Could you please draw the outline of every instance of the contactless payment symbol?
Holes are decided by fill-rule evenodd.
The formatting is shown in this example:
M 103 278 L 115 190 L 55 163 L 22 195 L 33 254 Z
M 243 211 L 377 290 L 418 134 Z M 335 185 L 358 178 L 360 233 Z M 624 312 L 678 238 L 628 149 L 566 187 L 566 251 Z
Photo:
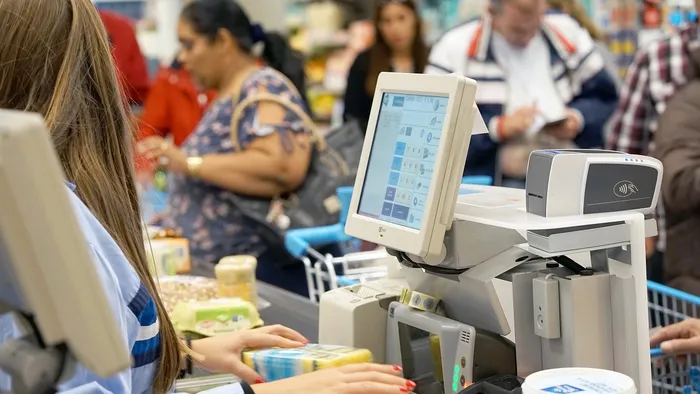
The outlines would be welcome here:
M 583 392 L 584 390 L 577 387 L 570 385 L 567 384 L 563 385 L 555 386 L 551 387 L 542 389 L 542 391 L 547 392 L 561 394 L 565 394 Z

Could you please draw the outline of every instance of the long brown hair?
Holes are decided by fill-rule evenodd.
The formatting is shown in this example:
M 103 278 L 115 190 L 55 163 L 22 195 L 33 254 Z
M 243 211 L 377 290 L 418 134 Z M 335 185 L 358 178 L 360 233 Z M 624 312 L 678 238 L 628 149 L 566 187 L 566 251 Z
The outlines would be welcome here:
M 385 6 L 393 3 L 402 5 L 410 9 L 414 14 L 416 21 L 414 33 L 414 39 L 411 50 L 412 54 L 414 70 L 417 72 L 422 73 L 427 64 L 429 53 L 429 49 L 424 40 L 421 20 L 416 3 L 412 0 L 379 0 L 374 15 L 374 23 L 377 31 L 375 43 L 369 50 L 369 68 L 365 83 L 365 89 L 370 95 L 374 94 L 378 78 L 380 73 L 391 70 L 392 51 L 379 30 L 379 26 L 381 19 L 381 14 Z
M 605 37 L 601 30 L 589 16 L 586 11 L 577 0 L 548 0 L 549 7 L 567 13 L 585 29 L 586 29 L 592 38 L 596 41 L 602 41 Z
M 77 194 L 114 239 L 134 268 L 155 301 L 160 322 L 161 342 L 161 359 L 153 387 L 155 393 L 166 393 L 171 387 L 178 373 L 181 353 L 180 342 L 160 299 L 155 282 L 149 273 L 142 234 L 137 194 L 133 175 L 132 146 L 135 131 L 132 126 L 126 104 L 121 95 L 106 33 L 99 16 L 91 0 L 0 0 L 0 20 L 3 26 L 0 38 L 0 107 L 41 113 L 45 118 L 56 150 L 67 178 L 77 186 Z

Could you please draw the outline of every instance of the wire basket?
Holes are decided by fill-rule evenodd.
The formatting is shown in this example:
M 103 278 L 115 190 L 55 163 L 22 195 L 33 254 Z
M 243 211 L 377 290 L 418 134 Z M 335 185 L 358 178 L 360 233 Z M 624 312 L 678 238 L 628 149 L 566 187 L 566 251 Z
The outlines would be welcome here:
M 680 358 L 664 355 L 660 349 L 651 349 L 652 366 L 652 379 L 653 393 L 658 394 L 687 393 L 700 392 L 700 370 L 696 366 L 700 365 L 700 355 L 694 354 L 684 356 Z M 700 314 L 700 297 L 695 296 L 654 282 L 648 281 L 649 318 L 652 329 L 665 326 L 679 322 L 689 318 L 698 318 Z

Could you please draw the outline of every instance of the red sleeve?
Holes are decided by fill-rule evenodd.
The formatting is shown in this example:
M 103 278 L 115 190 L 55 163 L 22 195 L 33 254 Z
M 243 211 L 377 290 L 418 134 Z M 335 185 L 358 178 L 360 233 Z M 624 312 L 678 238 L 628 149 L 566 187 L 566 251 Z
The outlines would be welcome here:
M 133 27 L 129 26 L 127 33 L 124 38 L 128 49 L 128 56 L 127 67 L 124 71 L 124 75 L 129 84 L 129 91 L 128 96 L 131 102 L 138 104 L 142 103 L 147 98 L 149 87 L 149 79 L 146 61 L 140 49 Z
M 124 92 L 130 103 L 141 104 L 145 99 L 148 93 L 149 85 L 149 79 L 146 61 L 139 47 L 134 28 L 129 20 L 119 15 L 110 12 L 100 11 L 100 15 L 104 24 L 113 46 L 113 52 L 117 69 L 120 75 Z
M 145 101 L 139 125 L 139 140 L 154 136 L 159 136 L 164 137 L 170 133 L 170 122 L 168 98 L 170 84 L 168 79 L 170 74 L 167 69 L 161 69 L 152 86 Z

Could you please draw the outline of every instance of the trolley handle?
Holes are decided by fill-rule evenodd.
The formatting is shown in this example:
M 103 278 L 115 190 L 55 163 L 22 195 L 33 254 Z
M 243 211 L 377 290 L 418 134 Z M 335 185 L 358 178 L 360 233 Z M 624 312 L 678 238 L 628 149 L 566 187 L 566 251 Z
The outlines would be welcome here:
M 462 179 L 461 184 L 479 185 L 488 186 L 493 185 L 493 179 L 491 176 L 483 175 L 476 175 L 472 176 L 464 176 Z
M 305 255 L 314 246 L 344 242 L 348 241 L 352 238 L 345 234 L 344 228 L 344 224 L 339 223 L 334 225 L 319 227 L 299 229 L 289 230 L 285 236 L 285 246 L 287 251 L 294 257 L 298 259 Z

